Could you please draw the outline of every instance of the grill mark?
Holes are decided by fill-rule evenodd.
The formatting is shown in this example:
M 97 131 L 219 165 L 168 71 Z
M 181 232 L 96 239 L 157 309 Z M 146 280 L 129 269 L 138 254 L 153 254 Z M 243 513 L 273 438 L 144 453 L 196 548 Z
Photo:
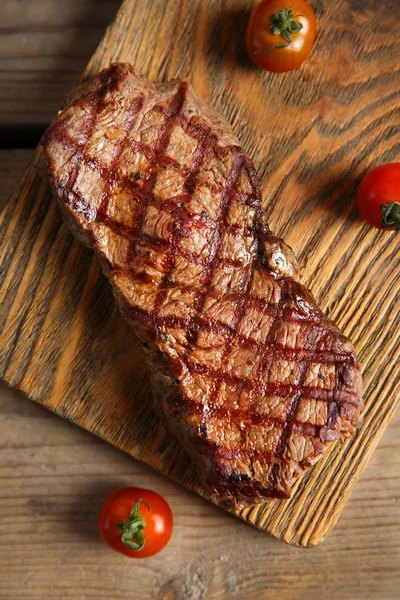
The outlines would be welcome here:
M 177 160 L 173 158 L 168 155 L 164 155 L 161 162 L 160 161 L 160 166 L 165 167 L 163 168 L 168 168 L 177 172 L 181 172 L 184 170 L 185 175 L 187 178 L 190 174 L 190 168 L 189 170 L 182 166 Z
M 176 118 L 183 106 L 186 97 L 187 87 L 187 83 L 180 83 L 177 91 L 175 95 L 171 100 L 167 118 L 162 127 L 157 140 L 152 160 L 148 169 L 148 180 L 143 184 L 142 191 L 142 196 L 145 200 L 139 204 L 138 211 L 135 217 L 137 224 L 135 230 L 135 234 L 129 245 L 127 256 L 128 265 L 132 260 L 136 250 L 142 229 L 144 220 L 145 212 L 157 180 L 158 173 L 157 168 L 167 148 L 172 131 Z
M 76 183 L 80 170 L 82 162 L 81 162 L 84 151 L 78 148 L 71 157 L 70 164 L 72 163 L 73 167 L 70 171 L 68 179 L 66 183 L 62 185 L 61 190 L 62 191 L 61 196 L 65 204 L 70 205 L 75 209 L 78 205 L 79 206 L 76 193 L 73 189 Z M 92 108 L 92 112 L 91 119 L 88 119 L 89 123 L 83 144 L 85 147 L 89 142 L 90 138 L 94 130 L 98 114 L 98 108 L 101 103 L 101 99 L 99 97 L 98 103 L 95 108 Z M 83 206 L 88 203 L 84 202 Z M 74 202 L 71 201 L 73 197 Z
M 261 234 L 264 230 L 262 207 L 262 196 L 257 173 L 252 163 L 246 155 L 245 160 L 246 171 L 250 181 L 251 187 L 253 191 L 254 200 L 252 204 L 255 210 L 254 220 L 257 244 L 256 253 L 259 260 L 263 247 Z M 270 342 L 267 335 L 264 348 L 259 346 L 258 351 L 262 354 L 257 378 L 261 381 L 265 371 L 265 368 L 269 361 L 271 365 L 273 354 L 268 346 Z M 246 303 L 249 309 L 255 308 L 261 304 L 261 310 L 264 311 L 266 307 L 263 300 L 249 294 Z M 279 305 L 269 305 L 270 312 L 275 311 L 275 323 L 280 322 L 276 319 L 279 313 L 280 309 Z M 280 300 L 282 300 L 283 290 L 282 286 Z M 293 352 L 288 355 L 293 357 Z M 261 260 L 255 261 L 261 264 Z M 271 336 L 271 329 L 268 334 Z M 274 327 L 274 322 L 272 327 Z
M 290 319 L 286 314 L 284 320 L 282 319 L 281 323 L 291 324 L 295 323 L 308 328 L 313 326 L 313 330 L 333 334 L 336 340 L 342 341 L 346 342 L 346 337 L 338 332 L 330 330 L 317 322 L 304 319 L 302 315 L 297 315 L 292 311 Z M 256 296 L 249 294 L 247 298 L 247 308 L 258 308 L 265 316 L 272 317 L 276 314 L 276 305 Z M 218 333 L 224 334 L 232 329 L 229 325 L 217 320 L 212 321 L 208 321 L 203 317 L 199 316 L 202 322 L 202 326 L 206 328 L 210 322 L 209 330 Z M 234 304 L 242 299 L 242 293 L 233 293 L 225 295 L 211 288 L 207 293 L 207 297 L 220 300 L 223 299 Z M 317 348 L 312 351 L 317 354 L 320 352 L 326 352 L 338 357 L 338 360 L 345 360 L 351 364 L 356 365 L 356 359 L 354 354 L 342 353 L 331 350 L 318 350 Z M 258 349 L 262 348 L 265 344 L 258 342 L 250 337 L 241 336 L 241 340 L 244 345 L 248 344 L 253 346 Z M 204 301 L 205 293 L 195 286 L 181 286 L 182 291 L 194 291 L 199 295 L 200 301 Z M 187 319 L 179 318 L 176 322 L 177 326 L 184 328 L 188 328 L 190 323 Z M 148 315 L 149 319 L 152 317 L 152 313 L 136 307 L 138 311 Z M 175 282 L 170 281 L 169 284 L 172 289 L 178 286 Z M 303 348 L 287 348 L 295 352 L 303 350 Z M 127 269 L 135 277 L 136 271 Z M 193 255 L 188 254 L 184 255 L 188 257 Z M 133 305 L 131 309 L 136 309 Z M 125 302 L 129 303 L 128 298 Z M 161 240 L 159 245 L 162 246 Z M 275 342 L 278 347 L 280 346 Z
M 306 326 L 311 326 L 316 330 L 327 333 L 331 332 L 337 340 L 346 341 L 347 339 L 343 334 L 326 328 L 313 320 L 307 320 L 301 315 L 296 315 L 293 311 L 290 318 L 285 316 L 284 323 L 297 323 Z M 277 305 L 255 295 L 249 294 L 247 297 L 247 304 L 248 308 L 256 308 L 263 312 L 268 316 L 273 316 L 274 310 Z M 216 289 L 210 288 L 206 296 L 217 299 L 223 299 L 229 302 L 235 303 L 242 298 L 242 292 L 237 292 L 226 294 L 220 292 Z M 158 248 L 168 244 L 168 240 L 163 240 L 142 234 L 145 241 L 147 240 Z M 200 289 L 194 286 L 186 285 L 178 285 L 182 291 L 196 291 L 203 299 L 204 294 Z M 127 267 L 125 270 L 135 276 L 136 270 Z M 176 282 L 170 281 L 169 284 L 171 288 L 177 287 Z M 230 327 L 219 321 L 214 322 L 222 327 Z M 184 256 L 191 257 L 193 254 L 185 252 Z M 251 344 L 251 338 L 243 338 L 246 340 L 248 339 Z M 148 312 L 149 316 L 152 314 Z
M 202 264 L 203 260 L 201 255 L 194 253 L 184 253 L 179 247 L 181 235 L 185 233 L 186 225 L 180 214 L 177 214 L 173 231 L 169 241 L 170 245 L 170 249 L 164 262 L 166 269 L 161 285 L 164 286 L 158 293 L 155 300 L 154 309 L 154 315 L 157 317 L 168 290 L 167 284 L 175 266 L 176 256 L 179 254 L 184 255 L 186 254 L 191 261 L 198 264 Z M 209 131 L 199 143 L 194 156 L 192 164 L 183 186 L 185 194 L 189 198 L 194 194 L 196 182 L 196 177 L 205 159 L 207 149 L 216 143 L 216 139 Z
M 264 465 L 270 465 L 271 469 L 270 473 L 272 476 L 261 486 L 265 489 L 269 489 L 274 491 L 278 494 L 281 490 L 277 489 L 274 479 L 274 470 L 279 471 L 279 466 L 286 464 L 281 456 L 276 455 L 276 451 L 257 450 L 253 447 L 245 446 L 243 444 L 236 446 L 229 446 L 222 443 L 212 441 L 203 437 L 196 441 L 203 449 L 207 449 L 210 454 L 217 458 L 228 461 L 232 461 L 246 458 L 259 461 Z M 322 426 L 314 425 L 308 423 L 294 422 L 292 424 L 294 432 L 300 435 L 304 435 L 315 440 L 320 437 Z M 192 414 L 200 415 L 202 410 L 198 407 L 193 407 Z M 265 419 L 265 426 L 271 425 L 274 427 L 275 424 L 273 419 Z M 256 424 L 264 424 L 261 419 L 255 419 Z M 248 421 L 248 425 L 254 424 L 252 421 Z M 282 423 L 277 423 L 279 429 Z M 220 419 L 226 415 L 221 414 Z
M 132 194 L 141 194 L 142 185 L 129 175 L 121 173 L 118 168 L 104 165 L 96 157 L 90 154 L 85 147 L 82 151 L 81 161 L 92 168 L 104 179 L 110 178 L 117 184 L 132 190 Z M 57 130 L 52 131 L 52 138 L 60 142 L 73 153 L 79 149 L 79 146 L 76 142 L 67 132 L 62 129 L 62 122 L 58 125 Z M 171 157 L 165 155 L 160 158 L 158 165 L 168 167 L 181 173 L 186 179 L 190 174 L 190 169 L 186 168 Z M 194 182 L 194 188 L 205 187 L 215 194 L 220 194 L 224 190 L 218 185 L 214 184 L 199 177 L 198 174 L 192 174 Z M 148 146 L 138 141 L 129 140 L 129 144 L 132 150 L 144 155 L 150 161 L 154 155 L 154 150 Z M 164 208 L 174 209 L 180 201 L 186 195 L 180 194 L 170 199 L 159 199 L 153 198 L 152 202 Z M 231 224 L 227 223 L 226 227 L 231 228 L 231 234 L 240 233 L 244 231 L 254 235 L 254 227 L 245 227 L 239 224 Z M 254 194 L 250 194 L 244 201 L 245 205 L 254 206 Z M 203 137 L 207 134 L 208 130 L 203 126 L 198 126 L 197 128 Z M 215 148 L 220 152 L 226 149 L 216 143 Z M 217 224 L 219 222 L 208 217 L 209 220 Z M 246 158 L 243 154 L 243 159 L 246 163 Z
M 177 209 L 181 209 L 182 214 L 189 219 L 190 219 L 192 215 L 188 215 L 187 210 L 178 203 L 161 200 L 152 198 L 151 202 L 152 206 L 158 208 L 164 212 L 176 211 Z M 234 224 L 228 224 L 226 227 L 226 232 L 235 235 L 243 233 L 245 235 L 249 235 L 253 233 L 252 227 L 244 227 Z M 217 266 L 232 266 L 236 268 L 244 267 L 247 265 L 239 260 L 235 260 L 228 258 L 223 259 L 217 259 Z M 163 243 L 168 243 L 168 240 L 143 233 L 143 239 L 145 238 L 148 243 L 158 246 Z M 208 225 L 201 222 L 201 215 L 194 215 L 197 219 L 192 222 L 200 229 Z M 142 199 L 143 194 L 140 188 L 135 191 L 136 200 Z M 193 256 L 195 260 L 202 255 L 195 253 L 186 252 L 186 256 Z M 121 224 L 123 228 L 127 226 L 114 219 L 115 226 Z M 100 213 L 106 214 L 102 207 L 96 210 Z M 134 231 L 132 228 L 128 228 L 129 232 Z M 180 252 L 185 255 L 184 251 L 180 248 Z M 214 225 L 216 222 L 209 219 Z M 123 232 L 121 235 L 127 236 Z
M 239 331 L 245 315 L 247 302 L 247 297 L 251 288 L 251 286 L 255 261 L 252 262 L 243 277 L 243 290 L 242 297 L 235 304 L 234 316 L 232 328 L 230 332 L 225 338 L 226 342 L 221 359 L 221 375 L 216 379 L 210 395 L 210 403 L 212 407 L 224 381 L 226 374 L 228 357 L 234 343 L 240 336 Z M 242 156 L 239 165 L 232 182 L 231 187 L 228 187 L 226 193 L 228 196 L 228 200 L 224 217 L 224 225 L 226 225 L 226 219 L 231 201 L 233 197 L 235 183 L 238 181 L 241 174 L 244 162 Z M 202 424 L 204 432 L 206 430 L 208 421 L 210 417 L 210 412 L 205 410 Z M 213 266 L 213 270 L 217 269 L 220 263 L 218 259 L 216 259 Z M 243 445 L 246 441 L 243 437 L 245 434 L 241 427 Z M 235 262 L 239 262 L 230 260 L 230 263 L 233 267 Z M 260 196 L 259 201 L 262 201 Z M 242 263 L 240 266 L 243 267 Z
M 94 156 L 85 149 L 82 155 L 82 161 L 90 166 L 99 173 L 101 177 L 105 178 L 109 176 L 113 177 L 123 185 L 141 187 L 130 175 L 123 174 L 117 169 L 112 170 L 111 168 L 103 164 Z M 61 124 L 57 124 L 61 130 L 52 132 L 52 138 L 62 143 L 68 149 L 74 152 L 80 147 L 75 140 L 66 132 L 62 129 Z M 168 155 L 164 155 L 157 164 L 162 167 L 167 167 L 181 173 L 186 178 L 190 173 L 189 169 L 180 164 L 174 159 Z M 154 155 L 154 150 L 141 142 L 133 140 L 129 140 L 130 146 L 132 150 L 144 155 L 147 159 L 151 161 Z M 205 187 L 214 193 L 220 194 L 221 190 L 219 186 L 205 180 L 196 175 L 194 179 L 197 187 Z
M 298 407 L 299 401 L 303 394 L 307 372 L 310 366 L 311 362 L 314 362 L 313 357 L 303 353 L 302 359 L 300 363 L 300 370 L 297 385 L 296 384 L 297 391 L 293 394 L 287 409 L 285 420 L 286 424 L 282 431 L 276 447 L 276 456 L 281 459 L 286 447 L 293 428 L 293 424 Z M 293 281 L 289 280 L 286 285 L 282 287 L 282 291 L 280 301 L 278 306 L 276 320 L 266 341 L 276 347 L 277 337 L 279 331 L 278 327 L 274 328 L 275 323 L 280 322 L 285 311 L 285 306 L 287 299 L 292 297 L 297 294 L 299 289 L 297 285 L 293 285 Z M 277 490 L 279 486 L 279 469 L 274 465 L 270 472 L 271 481 L 273 488 Z M 304 343 L 304 350 L 310 350 L 310 344 L 309 339 L 310 335 L 313 330 L 311 327 Z
M 189 328 L 192 345 L 196 345 L 198 337 L 198 317 L 202 312 L 211 283 L 213 272 L 214 263 L 221 245 L 223 236 L 224 226 L 228 212 L 231 199 L 232 198 L 231 191 L 236 182 L 239 175 L 242 161 L 241 153 L 234 146 L 235 154 L 230 171 L 227 177 L 219 209 L 220 221 L 219 226 L 215 231 L 211 243 L 211 250 L 204 268 L 202 281 L 204 290 L 202 298 L 197 307 L 197 315 L 193 318 Z
M 85 147 L 82 154 L 82 161 L 98 173 L 103 179 L 112 178 L 123 186 L 124 185 L 137 187 L 140 189 L 141 186 L 129 175 L 121 173 L 116 164 L 113 166 L 108 166 L 101 163 L 98 158 L 91 154 Z M 67 132 L 62 129 L 62 123 L 60 123 L 55 131 L 50 132 L 53 139 L 63 143 L 64 147 L 74 152 L 79 149 L 79 145 Z M 149 161 L 153 156 L 154 152 L 150 147 L 135 140 L 127 139 L 132 150 L 144 155 Z M 135 100 L 139 101 L 140 97 Z
M 358 406 L 357 400 L 358 396 L 356 392 L 344 389 L 339 389 L 335 391 L 324 388 L 310 387 L 303 385 L 300 391 L 302 397 L 312 398 L 317 400 L 330 401 L 334 394 L 337 401 L 343 404 L 348 404 Z M 246 380 L 246 384 L 248 391 L 267 396 L 292 396 L 300 390 L 297 385 L 279 382 L 273 383 L 263 383 L 257 380 Z M 215 380 L 219 377 L 220 372 L 203 363 L 196 363 L 188 361 L 186 363 L 189 372 L 194 375 L 199 374 Z M 243 378 L 233 375 L 224 374 L 224 381 L 229 385 L 237 385 L 243 383 Z M 142 321 L 139 317 L 138 322 L 144 326 L 150 327 L 146 318 Z M 138 317 L 138 313 L 134 311 L 134 316 Z
M 272 351 L 264 350 L 258 373 L 258 377 L 261 381 L 265 375 L 266 368 L 270 369 L 273 361 L 276 357 L 276 343 L 283 312 L 285 304 L 288 298 L 288 292 L 286 282 L 284 282 L 281 288 L 281 294 L 278 302 L 275 308 L 274 320 L 268 333 L 266 340 L 266 346 L 271 348 Z M 267 485 L 272 489 L 277 490 L 278 486 L 277 487 L 279 469 L 277 467 L 275 458 L 268 474 Z M 283 431 L 275 449 L 275 456 L 282 456 L 277 450 L 283 434 Z M 288 413 L 293 400 L 289 405 L 289 408 L 286 415 L 288 418 Z M 257 211 L 257 218 L 260 218 L 260 213 Z M 259 252 L 261 245 L 261 239 L 259 242 Z M 301 393 L 301 390 L 297 391 L 295 393 Z M 287 396 L 291 396 L 290 392 Z
M 250 411 L 246 409 L 234 408 L 228 408 L 223 406 L 219 407 L 212 405 L 209 411 L 209 418 L 213 418 L 226 421 L 237 424 L 239 421 L 251 425 L 258 425 L 264 427 L 271 427 L 276 429 L 283 430 L 287 424 L 287 420 L 278 417 L 274 417 L 254 411 Z M 195 401 L 183 395 L 174 397 L 170 404 L 175 408 L 179 408 L 193 415 L 203 415 L 204 409 L 203 403 Z M 298 421 L 292 421 L 292 424 L 296 426 L 296 431 L 302 431 L 306 426 L 310 426 L 314 429 L 307 429 L 307 431 L 320 431 L 322 426 L 318 426 Z M 276 453 L 270 453 L 273 458 L 277 458 Z
M 136 118 L 142 109 L 144 101 L 144 95 L 142 94 L 137 98 L 135 98 L 127 112 L 126 120 L 122 128 L 125 134 L 122 139 L 118 140 L 114 148 L 114 152 L 110 167 L 105 178 L 106 183 L 105 188 L 103 191 L 102 198 L 98 209 L 100 213 L 107 214 L 110 198 L 112 186 L 115 182 L 114 173 L 122 154 L 129 143 L 129 136 L 136 121 Z M 117 225 L 113 222 L 113 226 Z
M 207 447 L 214 456 L 226 460 L 235 460 L 243 458 L 248 458 L 261 461 L 265 465 L 271 465 L 270 477 L 264 485 L 269 489 L 280 492 L 275 477 L 279 472 L 279 465 L 285 464 L 280 447 L 282 436 L 281 434 L 274 451 L 261 451 L 242 443 L 236 446 L 230 446 L 210 440 L 203 436 L 197 442 L 203 447 Z M 231 410 L 223 407 L 210 407 L 207 423 L 210 418 L 225 422 L 236 423 L 241 422 L 250 425 L 256 425 L 284 431 L 288 424 L 286 420 L 242 409 Z M 196 402 L 185 396 L 175 396 L 170 405 L 173 409 L 189 414 L 204 417 L 204 405 L 200 402 Z M 320 438 L 325 426 L 297 421 L 292 418 L 289 423 L 291 432 L 311 438 L 316 439 Z M 204 425 L 201 419 L 200 429 Z
M 336 396 L 339 389 L 339 384 L 342 373 L 343 365 L 341 364 L 335 363 L 335 382 L 333 390 L 333 395 L 331 399 L 328 404 L 328 412 L 326 425 L 323 429 L 323 439 L 321 439 L 321 446 L 320 451 L 322 451 L 323 444 L 326 442 L 326 438 L 329 430 L 335 430 L 336 424 L 339 416 L 340 408 L 338 405 L 337 397 Z
M 179 115 L 177 122 L 181 127 L 189 136 L 201 141 L 204 134 L 204 125 L 201 123 L 193 123 L 193 119 L 188 120 Z
M 299 391 L 293 395 L 288 407 L 285 419 L 286 423 L 282 431 L 276 447 L 276 458 L 282 460 L 285 449 L 286 449 L 289 438 L 294 429 L 294 426 L 299 424 L 295 420 L 295 416 L 302 393 L 305 388 L 304 381 L 306 376 L 308 363 L 304 361 L 301 367 L 301 371 L 299 379 Z M 272 470 L 271 469 L 272 485 L 273 489 L 278 489 L 279 485 L 279 470 L 274 466 Z
M 199 318 L 204 307 L 207 296 L 207 292 L 210 288 L 213 274 L 215 272 L 218 253 L 221 246 L 229 208 L 233 198 L 233 193 L 234 187 L 240 176 L 242 164 L 242 154 L 240 150 L 235 147 L 233 149 L 234 155 L 229 174 L 227 177 L 219 208 L 220 220 L 219 226 L 215 229 L 210 243 L 211 249 L 208 259 L 204 265 L 202 281 L 205 287 L 204 295 L 197 307 L 197 313 L 188 329 L 191 343 L 195 347 L 198 337 Z M 211 391 L 208 406 L 213 405 L 219 389 L 222 383 L 221 374 L 213 380 L 213 388 Z M 205 438 L 210 411 L 203 410 L 202 421 L 200 427 L 200 436 Z M 229 348 L 225 347 L 224 353 L 226 358 Z M 189 362 L 189 355 L 185 362 Z
M 98 223 L 107 225 L 113 232 L 119 235 L 130 239 L 134 233 L 134 229 L 120 222 L 116 222 L 110 217 L 108 213 L 98 209 L 94 221 Z M 108 203 L 109 199 L 107 196 L 104 200 Z
M 214 271 L 224 267 L 232 267 L 238 269 L 244 269 L 248 267 L 248 264 L 245 263 L 237 259 L 234 259 L 226 257 L 224 258 L 217 258 L 214 263 Z M 243 294 L 241 294 L 240 301 L 243 299 Z
M 237 338 L 243 347 L 250 347 L 256 352 L 264 351 L 270 355 L 272 350 L 276 351 L 276 355 L 272 359 L 281 358 L 291 361 L 296 360 L 301 361 L 309 358 L 310 362 L 323 364 L 334 363 L 343 363 L 355 366 L 355 358 L 354 354 L 344 354 L 328 350 L 321 350 L 301 348 L 291 348 L 276 343 L 266 342 L 262 344 L 238 334 Z M 162 329 L 182 329 L 188 332 L 193 319 L 190 317 L 186 318 L 174 316 L 162 317 L 153 313 L 132 305 L 129 308 L 132 317 L 137 319 L 144 327 L 151 327 L 151 323 L 155 320 L 157 328 Z M 236 332 L 232 327 L 217 321 L 210 321 L 201 316 L 198 316 L 198 323 L 200 328 L 206 331 L 226 336 Z M 184 289 L 200 295 L 199 289 L 188 286 Z M 188 340 L 189 345 L 193 345 L 191 339 Z M 264 371 L 256 376 L 259 378 Z
M 258 262 L 262 267 L 268 271 L 267 264 L 269 264 L 265 260 L 265 250 L 264 241 L 266 232 L 269 232 L 268 224 L 264 223 L 265 216 L 262 209 L 262 195 L 259 183 L 259 180 L 257 172 L 252 162 L 249 157 L 245 155 L 244 158 L 244 162 L 252 190 L 252 193 L 246 202 L 249 206 L 254 207 L 255 211 L 254 224 L 257 242 L 257 248 Z
M 170 249 L 171 245 L 170 239 L 167 239 L 157 238 L 147 234 L 142 231 L 141 234 L 141 241 L 146 242 L 146 246 L 147 245 L 151 247 L 152 246 L 156 249 L 163 249 L 167 251 Z
M 65 204 L 69 204 L 71 200 L 70 194 L 75 186 L 79 173 L 83 157 L 86 151 L 87 146 L 95 129 L 98 117 L 104 106 L 104 98 L 107 92 L 113 89 L 117 86 L 119 81 L 117 68 L 113 68 L 108 72 L 104 72 L 100 74 L 100 80 L 103 85 L 91 97 L 84 99 L 85 106 L 89 105 L 92 109 L 88 119 L 87 129 L 83 137 L 83 142 L 80 144 L 74 144 L 74 150 L 70 160 L 74 167 L 70 171 L 67 183 L 63 185 L 59 192 Z M 65 135 L 62 128 L 62 121 L 54 124 L 52 128 L 43 136 L 43 143 L 46 144 L 49 139 L 57 137 L 64 141 Z M 76 205 L 76 195 L 72 194 L 75 200 L 74 205 Z
M 257 376 L 258 380 L 262 380 L 265 374 L 267 367 L 269 371 L 275 356 L 277 344 L 277 337 L 281 320 L 281 314 L 283 311 L 283 306 L 287 299 L 287 292 L 286 285 L 282 285 L 280 298 L 277 304 L 271 307 L 272 316 L 274 320 L 268 333 L 265 341 L 265 345 Z

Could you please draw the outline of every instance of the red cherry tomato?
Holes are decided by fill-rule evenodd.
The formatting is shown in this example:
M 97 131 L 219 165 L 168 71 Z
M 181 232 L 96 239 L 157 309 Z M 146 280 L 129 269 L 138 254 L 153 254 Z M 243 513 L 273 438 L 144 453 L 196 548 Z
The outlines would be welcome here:
M 310 5 L 304 0 L 262 0 L 255 8 L 251 16 L 247 27 L 245 41 L 248 54 L 252 61 L 262 69 L 274 72 L 286 72 L 298 68 L 310 54 L 316 34 L 316 21 L 314 13 Z
M 127 487 L 116 490 L 108 497 L 100 509 L 97 522 L 99 532 L 104 542 L 116 551 L 133 558 L 144 558 L 157 554 L 166 546 L 171 536 L 173 527 L 173 518 L 171 510 L 167 502 L 157 493 L 143 488 Z
M 367 173 L 361 181 L 357 189 L 356 198 L 357 207 L 361 217 L 373 226 L 379 229 L 394 230 L 400 230 L 400 163 L 391 163 L 384 165 L 378 166 Z

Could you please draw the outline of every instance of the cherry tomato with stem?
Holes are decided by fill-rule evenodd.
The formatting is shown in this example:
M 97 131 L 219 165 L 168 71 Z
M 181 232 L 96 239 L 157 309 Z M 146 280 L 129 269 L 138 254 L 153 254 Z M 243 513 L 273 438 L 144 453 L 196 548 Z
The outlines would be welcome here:
M 395 230 L 400 231 L 400 163 L 389 163 L 372 169 L 362 179 L 357 189 L 356 198 L 357 207 L 361 217 L 374 227 L 384 230 Z
M 262 69 L 273 72 L 287 72 L 298 68 L 306 60 L 310 53 L 316 36 L 316 20 L 313 10 L 306 0 L 262 0 L 255 8 L 252 13 L 247 27 L 245 39 L 246 49 L 251 60 Z
M 132 558 L 143 558 L 153 556 L 162 550 L 167 544 L 171 536 L 173 527 L 173 517 L 171 509 L 165 499 L 155 492 L 144 488 L 127 487 L 116 490 L 107 497 L 98 514 L 97 524 L 99 532 L 104 542 L 116 551 Z

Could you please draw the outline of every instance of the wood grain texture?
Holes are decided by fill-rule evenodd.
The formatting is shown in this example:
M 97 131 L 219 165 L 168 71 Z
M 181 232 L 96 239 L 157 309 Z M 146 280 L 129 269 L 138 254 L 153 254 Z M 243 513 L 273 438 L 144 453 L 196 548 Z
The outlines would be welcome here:
M 70 89 L 80 71 L 82 71 L 101 38 L 107 26 L 120 5 L 120 0 L 72 0 L 68 2 L 41 0 L 1 0 L 0 5 L 0 127 L 14 127 L 13 135 L 21 140 L 26 133 L 26 127 L 43 127 L 52 119 L 63 97 Z
M 8 202 L 18 183 L 21 179 L 30 159 L 32 158 L 33 150 L 24 150 L 18 149 L 16 150 L 0 150 L 0 179 L 1 183 L 0 190 L 0 211 L 5 205 Z
M 326 600 L 397 600 L 400 581 L 400 411 L 396 412 L 345 508 L 334 531 L 322 545 L 304 554 L 301 550 L 281 544 L 223 513 L 209 503 L 158 474 L 146 465 L 132 459 L 79 428 L 73 426 L 26 399 L 19 393 L 0 384 L 0 600 L 7 600 L 219 600 L 320 600 L 322 588 Z M 103 546 L 97 534 L 95 521 L 98 508 L 108 492 L 120 485 L 143 485 L 164 495 L 174 510 L 175 526 L 171 542 L 159 556 L 133 564 Z M 0 152 L 1 182 L 9 188 L 16 184 L 30 154 L 22 150 L 13 152 Z
M 249 2 L 151 1 L 134 2 L 126 1 L 91 61 L 85 77 L 114 60 L 128 60 L 148 76 L 161 79 L 188 77 L 198 91 L 228 118 L 259 169 L 264 195 L 264 206 L 271 228 L 293 247 L 302 264 L 305 284 L 309 285 L 323 308 L 353 340 L 363 365 L 366 403 L 364 424 L 356 438 L 334 449 L 295 487 L 291 501 L 274 501 L 241 512 L 242 518 L 288 543 L 306 546 L 318 544 L 333 527 L 354 484 L 371 455 L 396 406 L 399 383 L 397 372 L 399 317 L 398 281 L 399 277 L 398 240 L 394 234 L 376 232 L 358 220 L 353 201 L 355 186 L 360 176 L 369 166 L 397 158 L 400 150 L 398 73 L 400 53 L 396 40 L 400 31 L 399 4 L 388 2 L 381 21 L 374 19 L 374 4 L 354 0 L 318 3 L 319 34 L 315 51 L 300 71 L 282 76 L 264 74 L 252 68 L 243 53 L 243 34 Z M 1 276 L 1 375 L 12 385 L 26 392 L 29 396 L 201 494 L 195 470 L 179 445 L 169 438 L 153 414 L 148 378 L 141 350 L 117 312 L 111 294 L 91 253 L 74 243 L 63 226 L 45 184 L 30 169 L 19 191 L 3 212 L 0 254 L 4 267 Z
M 214 506 L 80 429 L 69 424 L 0 384 L 0 600 L 318 600 L 322 597 L 327 600 L 397 600 L 400 581 L 400 412 L 397 412 L 346 506 L 334 531 L 322 545 L 307 552 L 282 544 L 222 512 Z M 108 550 L 99 539 L 96 528 L 96 514 L 107 493 L 118 486 L 137 484 L 156 490 L 168 500 L 174 512 L 175 526 L 171 541 L 161 554 L 144 561 L 130 561 Z

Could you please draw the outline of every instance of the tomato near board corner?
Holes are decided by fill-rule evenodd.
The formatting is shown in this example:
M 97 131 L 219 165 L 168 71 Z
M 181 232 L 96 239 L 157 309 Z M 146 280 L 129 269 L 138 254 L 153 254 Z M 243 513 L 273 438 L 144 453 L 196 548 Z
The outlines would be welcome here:
M 369 171 L 363 178 L 358 187 L 356 195 L 356 200 L 357 208 L 361 217 L 371 225 L 379 229 L 386 230 L 400 230 L 400 163 L 398 162 L 378 166 Z
M 255 64 L 262 69 L 273 72 L 287 72 L 298 68 L 308 57 L 312 49 L 316 34 L 316 21 L 314 13 L 310 5 L 304 0 L 287 1 L 283 0 L 262 0 L 255 8 L 252 13 L 247 27 L 245 41 L 248 55 Z

